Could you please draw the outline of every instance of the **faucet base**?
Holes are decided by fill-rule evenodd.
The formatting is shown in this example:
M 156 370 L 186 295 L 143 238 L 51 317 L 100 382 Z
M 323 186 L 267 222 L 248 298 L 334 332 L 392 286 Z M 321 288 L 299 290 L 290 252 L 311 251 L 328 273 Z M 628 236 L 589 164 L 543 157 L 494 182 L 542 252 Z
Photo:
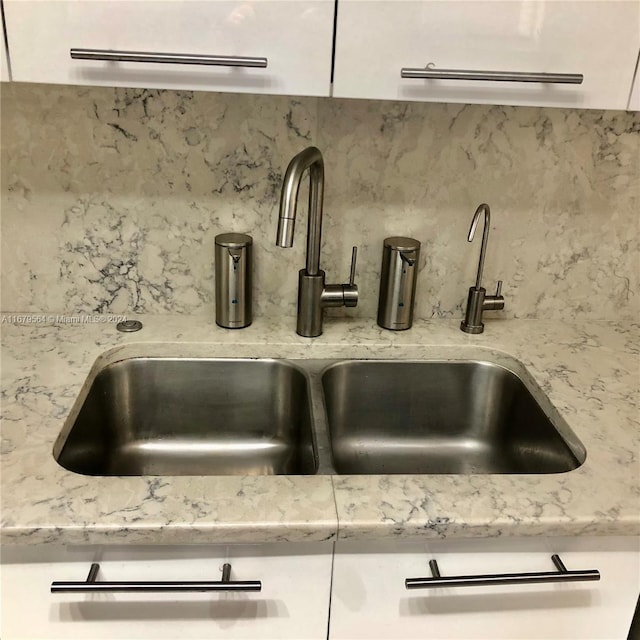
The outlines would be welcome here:
M 499 310 L 504 309 L 504 298 L 499 294 L 501 286 L 499 282 L 498 294 L 486 296 L 486 290 L 482 287 L 471 287 L 469 291 L 466 311 L 464 320 L 461 322 L 460 329 L 464 332 L 471 334 L 478 334 L 484 332 L 484 325 L 482 322 L 482 315 L 485 310 Z
M 316 337 L 322 335 L 323 308 L 321 304 L 321 300 L 325 284 L 325 272 L 321 269 L 317 275 L 309 275 L 306 269 L 299 270 L 298 293 L 297 323 L 296 332 L 303 337 Z
M 298 295 L 297 322 L 296 332 L 303 337 L 316 337 L 322 335 L 323 319 L 323 310 L 327 307 L 353 307 L 357 305 L 358 297 L 358 290 L 356 285 L 351 282 L 347 284 L 333 284 L 325 285 L 325 272 L 321 269 L 317 275 L 310 275 L 306 269 L 299 270 Z
M 471 334 L 481 334 L 484 330 L 484 324 L 476 325 L 471 325 L 467 324 L 463 320 L 460 325 L 460 328 L 463 332 Z
M 486 291 L 484 287 L 470 287 L 469 289 L 465 317 L 461 323 L 460 328 L 463 332 L 474 334 L 482 333 L 484 330 L 484 325 L 482 321 L 483 304 L 485 299 Z

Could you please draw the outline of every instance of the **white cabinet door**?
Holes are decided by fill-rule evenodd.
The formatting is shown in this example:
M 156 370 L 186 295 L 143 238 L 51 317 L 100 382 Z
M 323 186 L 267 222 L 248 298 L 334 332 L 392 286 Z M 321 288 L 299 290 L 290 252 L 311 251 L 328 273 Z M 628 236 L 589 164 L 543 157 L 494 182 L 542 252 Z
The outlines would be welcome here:
M 330 640 L 384 639 L 425 640 L 431 639 L 498 640 L 626 639 L 640 588 L 640 551 L 638 538 L 552 538 L 547 539 L 445 540 L 409 544 L 337 542 L 335 551 L 330 628 Z M 557 571 L 550 557 L 558 553 L 568 570 L 598 569 L 602 578 L 596 582 L 460 587 L 406 590 L 405 579 L 431 576 L 429 561 L 436 558 L 441 576 Z
M 10 76 L 7 57 L 6 41 L 4 33 L 4 18 L 2 13 L 0 10 L 0 25 L 3 30 L 0 39 L 0 81 L 4 82 L 10 80 Z
M 334 0 L 255 0 L 250 2 L 217 0 L 4 0 L 5 14 L 14 81 L 152 88 L 160 88 L 299 95 L 329 95 L 330 86 Z M 267 68 L 148 62 L 94 61 L 70 58 L 71 48 L 130 52 L 259 58 L 266 58 Z
M 0 636 L 5 640 L 31 639 L 44 640 L 78 638 L 119 640 L 197 638 L 205 640 L 224 639 L 320 640 L 326 638 L 331 579 L 332 543 L 307 544 L 153 547 L 6 547 L 2 549 L 1 581 Z M 223 563 L 231 564 L 231 581 L 258 580 L 262 582 L 262 592 L 206 593 L 129 593 L 51 594 L 51 581 L 85 581 L 92 562 L 99 563 L 98 581 L 219 581 Z
M 640 111 L 640 56 L 639 56 L 632 90 L 628 106 L 628 110 L 635 111 Z
M 635 0 L 455 0 L 340 0 L 338 7 L 333 96 L 426 101 L 626 109 L 640 42 L 640 3 Z M 534 82 L 506 82 L 458 79 L 423 79 L 401 78 L 401 68 L 422 68 L 433 65 L 433 70 L 499 71 L 525 73 L 583 74 L 583 84 L 557 84 Z

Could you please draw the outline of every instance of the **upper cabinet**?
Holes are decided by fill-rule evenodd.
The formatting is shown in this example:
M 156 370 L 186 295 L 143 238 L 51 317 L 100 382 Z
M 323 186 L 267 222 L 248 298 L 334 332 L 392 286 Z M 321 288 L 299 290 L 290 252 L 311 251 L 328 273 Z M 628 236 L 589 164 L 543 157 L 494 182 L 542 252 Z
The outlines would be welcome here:
M 628 109 L 632 111 L 640 111 L 640 55 L 638 59 L 638 64 L 636 68 L 636 72 L 634 81 L 629 102 Z
M 197 90 L 375 99 L 612 109 L 637 108 L 638 97 L 628 103 L 640 46 L 640 0 L 252 0 L 3 0 L 13 81 Z M 3 56 L 2 80 L 9 78 Z
M 245 1 L 213 0 L 60 0 L 46 2 L 41 0 L 3 0 L 14 81 L 152 88 L 184 89 L 233 92 L 325 96 L 330 94 L 333 28 L 335 0 L 263 0 Z
M 339 0 L 338 6 L 333 96 L 339 97 L 469 103 L 574 107 L 581 108 L 626 109 L 640 46 L 640 2 L 633 0 L 576 1 L 572 0 L 419 0 Z
M 7 51 L 4 26 L 4 20 L 2 12 L 2 5 L 0 1 L 0 27 L 2 27 L 2 33 L 0 39 L 0 81 L 4 82 L 10 80 L 10 75 L 7 57 Z

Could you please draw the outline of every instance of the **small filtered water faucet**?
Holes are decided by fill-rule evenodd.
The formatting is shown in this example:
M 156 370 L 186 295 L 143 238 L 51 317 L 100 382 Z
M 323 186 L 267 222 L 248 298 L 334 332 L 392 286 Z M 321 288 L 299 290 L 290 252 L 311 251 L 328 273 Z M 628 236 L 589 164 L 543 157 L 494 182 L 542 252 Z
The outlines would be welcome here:
M 464 333 L 477 334 L 484 332 L 484 325 L 482 321 L 482 315 L 484 310 L 499 310 L 504 309 L 504 298 L 501 294 L 502 286 L 502 280 L 498 281 L 496 295 L 486 295 L 486 289 L 482 287 L 482 276 L 490 226 L 490 210 L 489 205 L 482 203 L 477 209 L 473 217 L 468 236 L 468 242 L 472 242 L 480 215 L 484 212 L 484 224 L 482 241 L 477 274 L 475 286 L 469 288 L 465 319 L 461 323 L 460 328 Z

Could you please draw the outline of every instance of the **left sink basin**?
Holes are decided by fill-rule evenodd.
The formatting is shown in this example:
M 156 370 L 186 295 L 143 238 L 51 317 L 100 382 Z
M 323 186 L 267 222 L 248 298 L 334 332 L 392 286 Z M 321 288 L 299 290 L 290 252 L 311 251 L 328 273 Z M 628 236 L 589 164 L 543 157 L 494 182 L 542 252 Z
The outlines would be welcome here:
M 314 441 L 308 375 L 287 361 L 266 359 L 154 358 L 130 358 L 107 365 L 95 374 L 88 390 L 78 401 L 79 407 L 61 433 L 54 448 L 54 456 L 61 466 L 76 473 L 101 476 L 152 475 L 245 475 L 314 474 L 318 468 Z

